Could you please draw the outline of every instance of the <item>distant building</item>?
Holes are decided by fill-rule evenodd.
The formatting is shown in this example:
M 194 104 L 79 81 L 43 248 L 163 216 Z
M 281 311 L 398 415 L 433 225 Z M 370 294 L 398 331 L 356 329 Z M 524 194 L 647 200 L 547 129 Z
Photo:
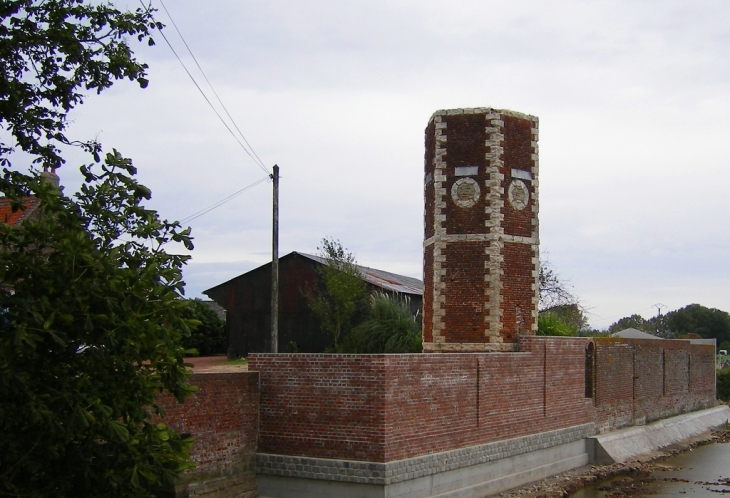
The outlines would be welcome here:
M 21 224 L 25 220 L 36 218 L 40 212 L 38 209 L 40 202 L 36 197 L 30 196 L 23 199 L 22 203 L 23 209 L 19 209 L 13 212 L 11 200 L 5 197 L 0 197 L 0 222 L 13 226 Z
M 205 294 L 226 310 L 226 328 L 230 345 L 238 356 L 271 351 L 271 262 L 207 290 Z M 321 329 L 319 320 L 309 307 L 305 294 L 307 288 L 314 288 L 318 279 L 317 268 L 326 264 L 324 259 L 304 253 L 292 252 L 279 259 L 279 309 L 278 352 L 321 352 L 332 346 L 331 337 Z M 423 283 L 417 279 L 367 267 L 357 266 L 369 289 L 401 294 L 410 298 L 411 309 L 414 314 L 422 310 Z
M 10 198 L 4 197 L 0 197 L 0 223 L 4 223 L 11 226 L 19 225 L 27 220 L 39 218 L 41 214 L 40 205 L 40 200 L 33 196 L 28 196 L 21 201 L 22 209 L 13 210 L 13 204 Z M 55 187 L 60 188 L 59 183 L 59 178 L 54 171 L 44 171 L 40 174 L 42 181 L 47 182 Z
M 611 337 L 615 337 L 629 339 L 662 339 L 662 338 L 652 334 L 633 328 L 628 328 L 611 334 Z

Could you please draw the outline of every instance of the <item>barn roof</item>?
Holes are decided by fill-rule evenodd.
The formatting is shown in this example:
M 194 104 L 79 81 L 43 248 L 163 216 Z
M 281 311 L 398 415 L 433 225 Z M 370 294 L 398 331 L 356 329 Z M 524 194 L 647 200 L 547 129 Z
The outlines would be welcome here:
M 377 269 L 356 265 L 364 281 L 385 290 L 390 291 L 421 296 L 423 293 L 423 282 L 415 278 L 392 273 Z M 294 251 L 278 259 L 289 258 L 293 256 L 299 256 L 313 261 L 320 264 L 327 264 L 324 259 L 314 255 Z M 202 292 L 207 295 L 211 291 L 261 268 L 272 265 L 270 262 L 263 265 L 215 286 Z
M 356 265 L 362 276 L 364 281 L 387 290 L 402 293 L 421 295 L 423 294 L 423 282 L 415 278 L 392 273 L 377 269 Z M 296 253 L 302 256 L 313 260 L 321 264 L 326 264 L 325 260 L 317 256 L 304 253 Z

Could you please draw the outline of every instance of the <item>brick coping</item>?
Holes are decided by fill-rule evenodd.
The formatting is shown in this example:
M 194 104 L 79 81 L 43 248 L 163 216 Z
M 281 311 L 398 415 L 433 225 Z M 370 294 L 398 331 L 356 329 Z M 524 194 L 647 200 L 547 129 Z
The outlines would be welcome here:
M 384 463 L 361 461 L 341 460 L 258 453 L 256 460 L 256 474 L 378 485 L 388 485 L 439 473 L 472 466 L 549 448 L 587 438 L 596 434 L 594 422 L 576 426 L 469 447 Z

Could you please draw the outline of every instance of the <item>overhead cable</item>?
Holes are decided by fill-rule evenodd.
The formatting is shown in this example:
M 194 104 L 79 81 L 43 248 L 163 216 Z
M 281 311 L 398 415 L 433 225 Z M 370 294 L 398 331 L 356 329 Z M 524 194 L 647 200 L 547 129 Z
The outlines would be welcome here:
M 217 93 L 193 53 L 164 3 L 163 0 L 158 0 L 164 9 L 190 55 L 219 103 L 237 131 L 255 157 L 259 164 L 268 173 L 267 169 L 241 131 Z
M 194 213 L 187 217 L 180 220 L 179 222 L 183 224 L 187 223 L 213 210 L 240 195 L 246 191 L 270 179 L 268 176 L 257 181 L 219 201 L 214 204 L 195 213 Z
M 255 153 L 250 152 L 238 138 L 230 127 L 215 108 L 195 79 L 183 62 L 162 30 L 158 28 L 158 30 L 165 41 L 193 83 L 216 115 L 232 136 L 246 153 L 268 176 L 272 175 L 259 159 L 257 162 L 258 155 L 254 158 Z M 140 2 L 144 8 L 147 8 L 141 0 Z

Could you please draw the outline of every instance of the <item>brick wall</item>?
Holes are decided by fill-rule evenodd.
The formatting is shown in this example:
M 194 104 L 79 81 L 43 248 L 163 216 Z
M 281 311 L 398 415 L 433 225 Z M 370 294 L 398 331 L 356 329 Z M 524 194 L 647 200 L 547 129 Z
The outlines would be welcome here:
M 592 400 L 584 397 L 584 367 L 586 339 L 525 338 L 523 353 L 453 353 L 406 355 L 250 355 L 249 368 L 261 372 L 261 417 L 259 452 L 325 458 L 385 462 L 587 423 L 593 420 Z
M 185 474 L 181 487 L 186 487 L 188 495 L 210 498 L 224 498 L 228 497 L 247 498 L 256 496 L 256 480 L 254 468 L 257 443 L 259 416 L 259 375 L 257 372 L 211 373 L 194 374 L 190 382 L 199 389 L 181 405 L 168 395 L 159 396 L 158 402 L 166 412 L 164 422 L 183 434 L 189 434 L 196 439 L 191 452 L 191 459 L 197 463 L 197 467 L 193 472 Z
M 639 423 L 648 422 L 711 406 L 715 399 L 714 374 L 714 348 L 710 346 L 692 345 L 684 341 L 673 341 L 606 338 L 595 340 L 596 382 L 596 422 L 600 431 L 604 432 Z
M 405 355 L 250 355 L 249 368 L 261 372 L 261 417 L 259 453 L 377 462 L 390 462 L 421 455 L 461 448 L 595 422 L 601 432 L 707 407 L 714 403 L 714 380 L 711 348 L 678 341 L 654 341 L 521 336 L 519 353 L 448 353 Z

